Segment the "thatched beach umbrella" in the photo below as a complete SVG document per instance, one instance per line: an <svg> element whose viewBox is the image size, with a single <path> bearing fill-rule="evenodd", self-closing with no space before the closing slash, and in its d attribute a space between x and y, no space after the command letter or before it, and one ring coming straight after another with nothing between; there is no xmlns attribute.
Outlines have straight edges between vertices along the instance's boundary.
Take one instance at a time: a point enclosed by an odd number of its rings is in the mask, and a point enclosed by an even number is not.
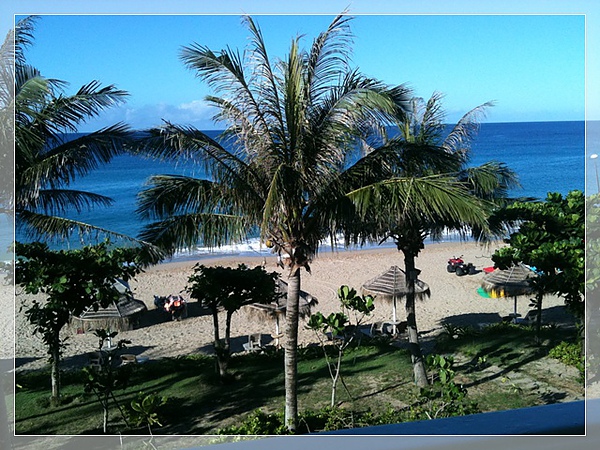
<svg viewBox="0 0 600 450"><path fill-rule="evenodd" d="M497 269L485 275L482 280L482 288L494 298L503 297L514 297L514 318L516 321L517 313L517 296L530 294L532 290L528 280L535 276L534 272L526 267L519 264L506 269Z"/></svg>
<svg viewBox="0 0 600 450"><path fill-rule="evenodd" d="M363 284L362 289L363 294L376 296L376 300L384 300L392 302L392 315L394 334L396 331L397 320L396 309L396 303L398 298L406 297L409 293L409 288L406 277L406 273L397 266L392 266L390 269ZM428 285L422 281L417 279L414 283L415 289L415 298L424 298L430 296L430 290Z"/></svg>
<svg viewBox="0 0 600 450"><path fill-rule="evenodd" d="M78 316L73 316L73 321L78 330L83 331L98 328L104 328L119 331L123 331L133 329L141 313L147 310L145 303L133 298L128 285L125 281L117 280L114 285L121 295L120 299L116 302L112 303L105 308L99 308L95 311L93 307L88 307Z"/></svg>
<svg viewBox="0 0 600 450"><path fill-rule="evenodd" d="M286 306L287 283L280 279L278 282L278 289L280 294L282 294L278 301L265 304L258 303L254 303L246 306L246 310L251 316L255 316L261 320L275 319L275 334L273 335L276 345L279 346L279 339L282 335L280 332L280 317L285 316ZM300 317L304 317L311 314L312 307L318 304L318 300L307 292L300 290L299 311Z"/></svg>

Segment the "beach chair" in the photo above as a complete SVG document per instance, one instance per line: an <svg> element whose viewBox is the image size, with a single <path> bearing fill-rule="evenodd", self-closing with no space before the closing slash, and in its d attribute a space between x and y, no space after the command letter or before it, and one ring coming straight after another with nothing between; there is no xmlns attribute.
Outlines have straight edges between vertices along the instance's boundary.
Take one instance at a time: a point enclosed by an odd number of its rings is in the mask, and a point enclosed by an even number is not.
<svg viewBox="0 0 600 450"><path fill-rule="evenodd" d="M262 348L261 339L261 335L260 333L256 333L254 334L250 334L248 337L248 342L243 344L243 347L245 351L249 352L260 351Z"/></svg>
<svg viewBox="0 0 600 450"><path fill-rule="evenodd" d="M381 321L376 321L378 322L375 322L371 325L370 334L372 337L379 336L387 334L385 322Z"/></svg>
<svg viewBox="0 0 600 450"><path fill-rule="evenodd" d="M121 357L121 365L136 364L137 364L137 359L135 355L131 354L122 354Z"/></svg>
<svg viewBox="0 0 600 450"><path fill-rule="evenodd" d="M105 355L104 353L99 351L94 351L96 352L92 352L88 353L88 364L91 368L100 369L102 368L105 363Z"/></svg>
<svg viewBox="0 0 600 450"><path fill-rule="evenodd" d="M396 331L398 335L403 334L407 332L408 324L408 322L406 321L400 321L396 326Z"/></svg>
<svg viewBox="0 0 600 450"><path fill-rule="evenodd" d="M531 326L536 324L537 320L538 312L537 310L531 310L522 318L517 318L515 319L515 323L523 325Z"/></svg>
<svg viewBox="0 0 600 450"><path fill-rule="evenodd" d="M284 336L283 332L278 334L271 334L271 336L273 340L273 344L277 349L281 348L281 340Z"/></svg>
<svg viewBox="0 0 600 450"><path fill-rule="evenodd" d="M327 340L332 342L335 344L343 344L347 340L351 340L355 336L357 331L356 326L348 326L343 334L337 334L333 335L330 331L326 333Z"/></svg>

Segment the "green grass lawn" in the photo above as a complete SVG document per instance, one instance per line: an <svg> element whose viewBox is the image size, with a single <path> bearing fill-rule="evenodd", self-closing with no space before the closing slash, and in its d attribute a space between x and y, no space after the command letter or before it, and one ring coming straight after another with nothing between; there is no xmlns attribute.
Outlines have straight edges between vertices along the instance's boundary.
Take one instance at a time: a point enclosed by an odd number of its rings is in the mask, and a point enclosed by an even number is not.
<svg viewBox="0 0 600 450"><path fill-rule="evenodd" d="M154 434L213 434L222 428L238 424L258 408L267 413L282 413L284 401L283 352L273 352L265 354L239 354L231 358L230 369L233 377L228 383L221 382L216 373L214 360L207 356L193 356L182 358L157 360L136 366L129 388L115 392L118 402L125 408L141 391L147 394L154 393L167 397L167 402L159 411L162 427L153 427ZM550 349L561 341L573 339L573 332L568 330L546 330L542 345L533 344L532 331L522 328L505 327L475 334L466 333L454 339L439 339L436 352L455 355L456 380L468 389L469 400L477 402L482 411L516 408L566 400L583 391L583 383L574 375L566 376L567 367L553 360L564 373L553 375L552 371L539 370L540 364L550 364L547 355ZM400 346L384 341L369 341L365 339L359 347L348 349L344 359L342 373L348 392L339 384L336 404L350 411L382 414L391 410L405 410L419 402L419 390L412 381L412 368L408 352ZM50 379L47 370L18 374L15 405L16 434L102 434L102 409L94 395L84 392L80 371L64 372L62 379L63 404L56 406L49 405ZM331 381L320 347L301 348L298 368L299 386L299 407L301 411L322 409L330 405ZM116 406L111 405L109 433L146 434L148 429L127 427ZM538 390L530 388L531 378L538 380Z"/></svg>
<svg viewBox="0 0 600 450"><path fill-rule="evenodd" d="M540 343L536 343L536 334L534 328L503 323L492 326L479 333L472 333L470 329L450 340L447 335L439 339L436 348L438 352L459 355L456 367L460 380L469 391L469 396L478 403L482 411L504 410L551 403L573 399L584 395L583 375L574 367L567 366L548 356L551 350L562 342L577 343L577 331L572 328L561 329L550 326L541 328Z"/></svg>

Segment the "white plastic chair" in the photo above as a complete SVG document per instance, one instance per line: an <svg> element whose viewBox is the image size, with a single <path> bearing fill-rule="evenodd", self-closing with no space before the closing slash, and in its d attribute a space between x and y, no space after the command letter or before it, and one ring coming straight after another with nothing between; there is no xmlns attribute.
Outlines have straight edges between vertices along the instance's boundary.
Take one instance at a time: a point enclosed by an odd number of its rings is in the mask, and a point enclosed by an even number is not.
<svg viewBox="0 0 600 450"><path fill-rule="evenodd" d="M245 351L251 352L256 351L260 351L262 348L261 339L261 335L260 333L256 333L254 334L250 334L248 337L248 342L243 344Z"/></svg>

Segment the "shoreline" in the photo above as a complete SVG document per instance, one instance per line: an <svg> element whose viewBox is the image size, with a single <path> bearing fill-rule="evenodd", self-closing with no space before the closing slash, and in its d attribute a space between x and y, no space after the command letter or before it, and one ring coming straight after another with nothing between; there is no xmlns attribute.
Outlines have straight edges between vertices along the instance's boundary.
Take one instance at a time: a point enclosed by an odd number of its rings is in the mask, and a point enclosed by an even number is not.
<svg viewBox="0 0 600 450"><path fill-rule="evenodd" d="M264 261L276 260L277 256L271 253L255 254L241 252L237 253L191 254L185 257L178 256L149 267L144 271L157 270L167 267L177 268L178 267L186 267L193 263L201 263L206 262L206 265L214 265L227 263L232 260L247 261L252 261L259 265ZM394 246L387 245L383 246L368 245L363 247L350 248L338 247L333 249L329 246L325 249L318 252L315 256L313 261L321 259L353 254L396 253L402 258L402 253ZM424 251L431 246L454 248L464 245L475 245L481 247L483 252L486 246L496 248L504 245L501 240L490 241L488 244L481 244L471 240L462 240L453 241L450 240L446 241L438 241L426 242ZM459 254L449 254L449 256L459 256Z"/></svg>

